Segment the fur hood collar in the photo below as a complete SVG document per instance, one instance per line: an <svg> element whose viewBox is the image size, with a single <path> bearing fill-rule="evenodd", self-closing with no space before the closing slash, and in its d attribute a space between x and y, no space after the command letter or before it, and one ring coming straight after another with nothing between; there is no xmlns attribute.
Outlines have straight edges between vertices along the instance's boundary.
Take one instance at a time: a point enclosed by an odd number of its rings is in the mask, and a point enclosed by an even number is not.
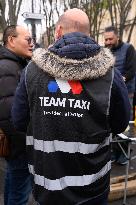
<svg viewBox="0 0 136 205"><path fill-rule="evenodd" d="M114 63L114 58L109 49L105 48L101 48L99 53L93 57L85 58L81 60L76 60L72 59L62 58L49 51L42 48L39 48L34 51L33 55L32 60L38 67L52 76L56 78L59 78L67 80L75 80L92 79L96 79L102 76L103 76L110 70Z"/></svg>

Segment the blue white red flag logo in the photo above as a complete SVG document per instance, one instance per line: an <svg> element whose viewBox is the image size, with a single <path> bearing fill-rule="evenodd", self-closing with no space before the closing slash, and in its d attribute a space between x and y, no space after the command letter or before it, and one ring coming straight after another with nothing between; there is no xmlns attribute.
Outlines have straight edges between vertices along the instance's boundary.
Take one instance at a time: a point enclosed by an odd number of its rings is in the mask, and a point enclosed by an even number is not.
<svg viewBox="0 0 136 205"><path fill-rule="evenodd" d="M76 81L72 80L70 81L58 79L55 79L55 81L49 81L48 86L48 88L49 92L54 93L58 91L59 88L62 94L63 93L69 93L71 90L73 94L81 94L81 93L83 89L81 84L80 81Z"/></svg>

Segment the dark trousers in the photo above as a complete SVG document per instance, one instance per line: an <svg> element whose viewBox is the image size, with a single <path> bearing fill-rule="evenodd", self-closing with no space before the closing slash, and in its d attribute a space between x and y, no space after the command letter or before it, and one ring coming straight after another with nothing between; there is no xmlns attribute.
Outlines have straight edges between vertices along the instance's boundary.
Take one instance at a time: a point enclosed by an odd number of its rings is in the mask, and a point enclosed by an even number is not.
<svg viewBox="0 0 136 205"><path fill-rule="evenodd" d="M28 201L29 197L29 193L30 194L32 189L32 185L31 176L30 176L27 163L26 158L23 157L25 156L21 156L17 159L13 160L9 160L7 163L7 167L5 179L5 183L4 198L4 205L26 205Z"/></svg>

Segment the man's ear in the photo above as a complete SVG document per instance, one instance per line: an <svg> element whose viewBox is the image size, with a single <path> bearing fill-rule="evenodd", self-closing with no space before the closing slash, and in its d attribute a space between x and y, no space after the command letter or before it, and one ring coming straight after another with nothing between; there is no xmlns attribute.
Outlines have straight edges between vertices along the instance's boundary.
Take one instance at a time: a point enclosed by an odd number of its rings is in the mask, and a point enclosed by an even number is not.
<svg viewBox="0 0 136 205"><path fill-rule="evenodd" d="M10 47L14 47L15 46L14 43L14 39L15 41L14 37L10 36L8 38L8 44Z"/></svg>
<svg viewBox="0 0 136 205"><path fill-rule="evenodd" d="M61 25L59 25L56 27L55 34L55 40L57 40L61 38L63 34L63 29Z"/></svg>

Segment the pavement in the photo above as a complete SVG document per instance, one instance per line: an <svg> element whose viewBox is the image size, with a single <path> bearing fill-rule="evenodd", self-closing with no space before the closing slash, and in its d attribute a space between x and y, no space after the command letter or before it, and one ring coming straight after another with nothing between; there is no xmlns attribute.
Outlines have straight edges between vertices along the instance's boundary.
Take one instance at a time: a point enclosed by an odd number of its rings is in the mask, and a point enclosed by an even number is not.
<svg viewBox="0 0 136 205"><path fill-rule="evenodd" d="M0 158L0 205L4 205L3 200L4 183L4 176L5 172L6 164L5 160L2 158ZM113 177L125 175L125 166L122 166L115 163L112 164L111 177ZM131 161L130 160L129 174L134 173L136 173L136 159ZM136 205L136 196L132 196L134 197L127 197L127 204L125 205ZM114 201L110 203L107 204L109 205L123 205L123 199L115 201ZM133 150L132 155L132 156L136 155L136 144L134 144L131 146ZM31 194L30 199L28 205L33 205L35 204L33 198ZM135 127L135 132L133 134L134 137L136 137L136 129Z"/></svg>

